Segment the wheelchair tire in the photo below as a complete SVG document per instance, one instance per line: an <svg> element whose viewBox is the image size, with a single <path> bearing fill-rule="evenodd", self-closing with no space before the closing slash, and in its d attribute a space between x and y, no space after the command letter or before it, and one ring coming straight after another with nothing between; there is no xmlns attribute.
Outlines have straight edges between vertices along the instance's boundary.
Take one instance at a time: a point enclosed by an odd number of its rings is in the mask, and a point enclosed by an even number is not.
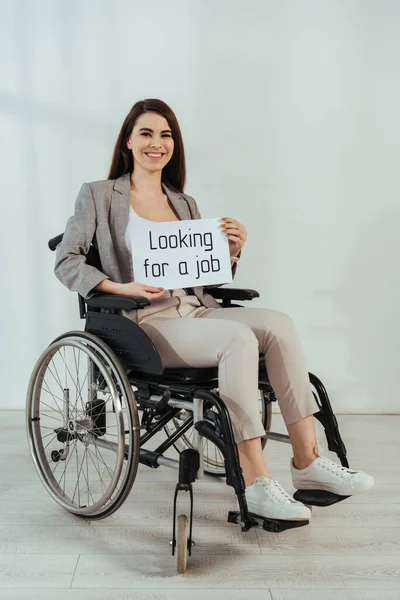
<svg viewBox="0 0 400 600"><path fill-rule="evenodd" d="M187 568L188 552L188 539L189 529L188 518L185 514L178 515L177 524L176 547L176 562L177 570L178 574L182 574L186 572Z"/></svg>
<svg viewBox="0 0 400 600"><path fill-rule="evenodd" d="M226 477L224 459L220 451L211 441L204 439L204 444L203 461L205 473L219 477ZM270 396L274 392L268 392L263 390L259 390L260 396L260 415L265 432L271 431L272 409ZM184 450L188 448L193 448L192 444L194 428L192 426L188 431L179 438L173 445L179 454ZM164 429L169 438L181 424L178 415L167 424ZM268 440L262 437L262 448L264 449ZM219 390L215 387L213 391ZM210 457L213 453L214 458Z"/></svg>
<svg viewBox="0 0 400 600"><path fill-rule="evenodd" d="M68 511L82 518L100 519L110 515L120 507L130 492L138 469L140 446L139 420L134 393L121 363L115 354L106 343L93 334L80 331L70 331L56 338L41 355L35 365L28 386L26 408L26 423L28 440L33 461L43 485L56 502Z"/></svg>

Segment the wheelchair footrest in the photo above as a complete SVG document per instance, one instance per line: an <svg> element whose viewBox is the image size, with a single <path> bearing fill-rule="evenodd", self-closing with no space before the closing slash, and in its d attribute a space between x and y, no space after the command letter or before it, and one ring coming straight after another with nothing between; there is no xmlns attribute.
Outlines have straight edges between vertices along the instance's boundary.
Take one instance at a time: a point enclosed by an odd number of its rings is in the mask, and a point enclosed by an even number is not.
<svg viewBox="0 0 400 600"><path fill-rule="evenodd" d="M258 527L266 531L279 533L288 529L301 527L309 524L309 520L285 520L266 518L249 512L249 527L245 529L247 530L251 527ZM241 524L241 513L238 511L229 511L228 516L228 522L237 524Z"/></svg>
<svg viewBox="0 0 400 600"><path fill-rule="evenodd" d="M334 504L342 501L348 498L350 496L341 496L332 492L327 491L323 490L298 490L293 494L293 498L297 501L301 502L306 505L323 507L330 506Z"/></svg>

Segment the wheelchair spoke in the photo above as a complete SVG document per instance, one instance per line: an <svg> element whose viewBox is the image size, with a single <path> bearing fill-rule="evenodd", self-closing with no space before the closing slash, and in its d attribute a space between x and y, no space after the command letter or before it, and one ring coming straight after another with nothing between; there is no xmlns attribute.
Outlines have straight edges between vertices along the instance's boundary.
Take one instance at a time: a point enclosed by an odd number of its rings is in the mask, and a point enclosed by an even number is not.
<svg viewBox="0 0 400 600"><path fill-rule="evenodd" d="M81 400L82 407L84 410L84 405L81 393L82 388L79 388L76 384L74 380L70 370L66 362L65 353L65 346L64 349L64 359L65 368L68 372L72 381L77 392L76 396L77 396L74 408L75 408L75 412L77 410L78 396L79 396ZM68 387L67 384L67 377L66 380L66 388ZM82 385L83 388L83 386L86 379L86 376L85 379Z"/></svg>
<svg viewBox="0 0 400 600"><path fill-rule="evenodd" d="M87 475L86 479L87 485L87 503L89 506L89 493L91 496L89 481L89 477L88 458L88 452L85 453L86 459L86 471Z"/></svg>
<svg viewBox="0 0 400 600"><path fill-rule="evenodd" d="M86 453L86 447L83 453L83 456L80 464L79 471L77 474L78 484L79 486L79 479L82 472L84 462Z"/></svg>
<svg viewBox="0 0 400 600"><path fill-rule="evenodd" d="M77 479L75 488L74 493L72 497L72 502L74 502L76 491L78 487L78 504L80 507L80 496L79 485L78 466L78 460L77 447L77 443L75 446L76 463L77 475Z"/></svg>
<svg viewBox="0 0 400 600"><path fill-rule="evenodd" d="M67 469L73 455L73 451L71 451L71 445L70 448L69 456L68 456L64 465L64 473L65 473ZM57 465L61 463L63 461L59 460L56 464ZM76 445L76 440L75 440L71 443ZM53 474L55 470L56 469L54 469Z"/></svg>
<svg viewBox="0 0 400 600"><path fill-rule="evenodd" d="M106 485L105 487L99 468L98 470L98 465L94 462L92 454L93 454L89 449L88 455L90 458L99 476L99 480L101 485L104 490L104 492L107 490Z"/></svg>
<svg viewBox="0 0 400 600"><path fill-rule="evenodd" d="M87 459L87 448L85 448L84 456L82 460L80 471L81 474L81 471L86 483L88 495L88 503L89 501L89 494L91 498L94 503L94 499L90 490L89 482L87 476L86 478L85 473L83 469L83 464L86 457Z"/></svg>
<svg viewBox="0 0 400 600"><path fill-rule="evenodd" d="M51 432L42 436L42 438L43 440L50 436L53 436L53 440L56 435L54 432L54 428L44 427L42 428L47 429L45 428L50 429L51 429Z"/></svg>
<svg viewBox="0 0 400 600"><path fill-rule="evenodd" d="M67 463L62 466L64 466L64 470L62 471L61 476L57 483L60 485L60 481L64 478L64 485L63 492L65 495L65 483L68 465L73 455L73 452L70 452L70 455L67 460ZM59 461L55 463L55 466L52 470L52 474L54 478L58 467L62 462L63 461Z"/></svg>
<svg viewBox="0 0 400 600"><path fill-rule="evenodd" d="M49 445L53 442L56 437L57 434L55 432L54 435L53 435L51 440L48 442L44 448L45 451ZM48 434L43 438L44 440L46 436L47 437L51 435L52 434Z"/></svg>
<svg viewBox="0 0 400 600"><path fill-rule="evenodd" d="M57 371L57 377L54 375L50 367L50 365L49 363L48 369L53 377L56 383L58 383L59 386L62 392L63 392L63 388L61 380ZM54 357L52 357L50 363L53 363L56 369L56 366L53 361Z"/></svg>
<svg viewBox="0 0 400 600"><path fill-rule="evenodd" d="M63 403L63 399L57 396L48 389L45 388L45 392L46 390L53 398L55 402L61 413L62 413L61 409L55 399L60 400L61 403ZM58 385L60 385L61 390L63 393L63 389L59 382L54 376L49 366L49 370ZM47 386L47 383L46 384Z"/></svg>
<svg viewBox="0 0 400 600"><path fill-rule="evenodd" d="M112 476L112 472L99 451L99 449L97 445L95 443L96 456L100 457L100 459L104 466L103 475L105 471L107 469L110 475Z"/></svg>
<svg viewBox="0 0 400 600"><path fill-rule="evenodd" d="M46 418L52 419L57 421L59 422L60 420L58 419L60 418L52 415L46 414L46 416L45 414ZM41 427L43 427L42 425Z"/></svg>
<svg viewBox="0 0 400 600"><path fill-rule="evenodd" d="M47 393L52 396L52 398L55 400L59 400L62 404L64 401L64 400L58 396L53 393L50 389L44 387L41 389ZM56 402L55 403L58 408L61 413L62 411L61 409ZM47 382L44 379L43 382L44 383L48 386ZM43 386L43 384L41 385Z"/></svg>
<svg viewBox="0 0 400 600"><path fill-rule="evenodd" d="M86 379L86 376L81 386L79 386L79 364L80 352L79 354L78 363L77 365L76 357L75 348L73 348L74 361L75 365L76 373L77 384L78 394L81 400L81 404L83 411L84 409L84 405L81 394L82 389ZM89 372L90 367L90 365L88 370Z"/></svg>
<svg viewBox="0 0 400 600"><path fill-rule="evenodd" d="M65 487L65 482L67 470L72 458L74 455L74 449L76 448L77 444L77 440L75 440L70 444L69 449L69 454L65 462L63 461L59 460L56 464L60 464L64 462L64 469L63 473L58 482L59 485L61 480L63 477L64 479L64 485ZM72 444L75 446L71 449ZM65 490L64 488L64 492L65 494Z"/></svg>
<svg viewBox="0 0 400 600"><path fill-rule="evenodd" d="M106 470L106 468L111 479L113 475L113 473L103 458L97 446L95 446L95 451L97 459L102 463L104 467L102 472L100 472L100 466L98 462L99 468L99 472L101 481L103 481L104 475Z"/></svg>
<svg viewBox="0 0 400 600"><path fill-rule="evenodd" d="M43 390L44 391L50 395L53 399L58 411L62 416L63 414L61 409L58 405L56 398L63 402L63 400L54 395L50 390L45 388L42 388ZM45 406L47 406L52 410L54 410L54 408L48 405ZM44 383L47 387L47 384L44 379L42 386ZM43 401L42 399L42 403L45 404Z"/></svg>

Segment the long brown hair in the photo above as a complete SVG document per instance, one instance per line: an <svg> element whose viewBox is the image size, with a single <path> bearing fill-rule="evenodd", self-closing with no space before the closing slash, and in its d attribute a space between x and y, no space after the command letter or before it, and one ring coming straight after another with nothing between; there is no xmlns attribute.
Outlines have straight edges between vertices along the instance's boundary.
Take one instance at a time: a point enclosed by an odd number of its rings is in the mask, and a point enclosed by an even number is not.
<svg viewBox="0 0 400 600"><path fill-rule="evenodd" d="M171 188L178 192L182 192L185 184L186 176L186 170L184 149L182 137L179 125L175 115L171 108L164 101L157 99L145 99L135 103L126 117L119 133L114 150L110 169L108 179L115 179L127 173L131 173L134 169L132 152L127 148L126 143L131 134L136 121L139 116L146 112L154 112L159 114L167 120L172 132L172 137L174 141L174 149L172 157L162 171L162 182Z"/></svg>

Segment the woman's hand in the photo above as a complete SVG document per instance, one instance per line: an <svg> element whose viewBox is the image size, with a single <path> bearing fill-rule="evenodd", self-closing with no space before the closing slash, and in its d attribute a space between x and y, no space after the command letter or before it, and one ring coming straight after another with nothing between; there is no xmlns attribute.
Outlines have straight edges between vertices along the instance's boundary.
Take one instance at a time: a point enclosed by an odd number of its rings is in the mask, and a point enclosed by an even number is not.
<svg viewBox="0 0 400 600"><path fill-rule="evenodd" d="M240 223L236 220L232 218L222 218L221 230L224 231L228 238L229 244L229 248L230 256L237 256L237 255L243 247L247 239L247 231L245 227Z"/></svg>
<svg viewBox="0 0 400 600"><path fill-rule="evenodd" d="M151 301L159 299L165 292L165 288L151 286L147 284L143 284L138 282L132 282L124 284L119 284L118 294L126 296L141 296L146 298Z"/></svg>

